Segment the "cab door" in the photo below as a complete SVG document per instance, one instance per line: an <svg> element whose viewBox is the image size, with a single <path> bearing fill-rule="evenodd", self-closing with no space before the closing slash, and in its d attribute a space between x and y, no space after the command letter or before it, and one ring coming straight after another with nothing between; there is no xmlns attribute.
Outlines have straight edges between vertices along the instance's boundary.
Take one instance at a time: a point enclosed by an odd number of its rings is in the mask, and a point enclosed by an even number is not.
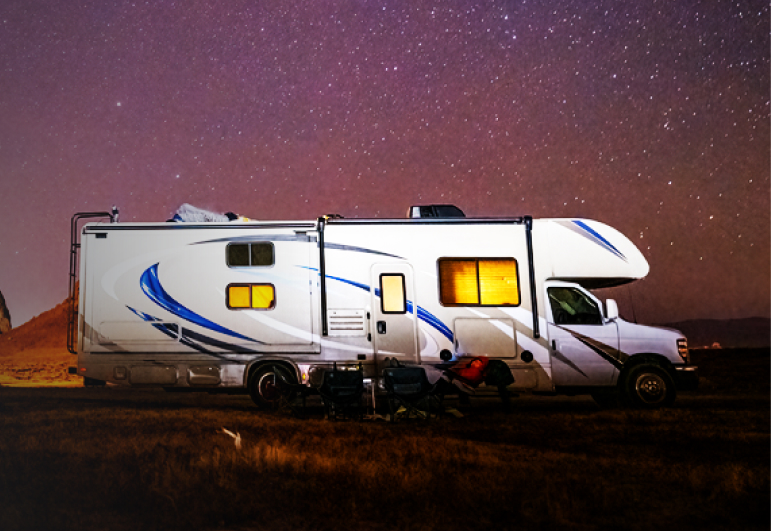
<svg viewBox="0 0 772 532"><path fill-rule="evenodd" d="M372 335L376 360L383 360L386 356L395 357L405 363L420 363L417 345L417 321L414 294L412 267L406 263L373 264L371 272L371 306L374 318L371 322L373 328Z"/></svg>
<svg viewBox="0 0 772 532"><path fill-rule="evenodd" d="M546 286L548 321L548 330L554 386L604 386L613 384L616 373L622 366L622 356L619 351L619 336L616 322L606 320L603 315L600 303L595 297L578 285L571 283L549 282Z"/></svg>

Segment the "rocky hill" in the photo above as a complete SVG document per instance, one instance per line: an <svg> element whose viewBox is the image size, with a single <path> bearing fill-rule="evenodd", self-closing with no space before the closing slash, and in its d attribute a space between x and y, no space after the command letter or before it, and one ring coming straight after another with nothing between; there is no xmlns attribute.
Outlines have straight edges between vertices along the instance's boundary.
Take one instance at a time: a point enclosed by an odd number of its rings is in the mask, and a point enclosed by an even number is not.
<svg viewBox="0 0 772 532"><path fill-rule="evenodd" d="M7 308L5 300L1 291L0 293L0 334L4 334L11 330L12 326L10 313L8 308Z"/></svg>
<svg viewBox="0 0 772 532"><path fill-rule="evenodd" d="M67 317L70 306L68 299L54 308L37 316L28 322L0 336L0 386L26 387L51 386L63 387L82 386L82 377L68 373L68 368L77 364L77 357L69 353L66 346Z"/></svg>
<svg viewBox="0 0 772 532"><path fill-rule="evenodd" d="M67 315L69 308L69 300L65 300L54 308L39 315L20 326L0 336L0 357L18 355L26 351L42 349L59 349L66 352Z"/></svg>

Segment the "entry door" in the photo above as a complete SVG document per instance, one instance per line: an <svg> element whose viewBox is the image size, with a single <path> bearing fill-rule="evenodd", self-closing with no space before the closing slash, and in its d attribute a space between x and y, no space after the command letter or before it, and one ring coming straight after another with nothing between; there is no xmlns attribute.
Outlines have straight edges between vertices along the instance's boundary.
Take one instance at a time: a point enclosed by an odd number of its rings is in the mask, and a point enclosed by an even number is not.
<svg viewBox="0 0 772 532"><path fill-rule="evenodd" d="M547 287L547 309L551 316L548 322L548 331L551 350L553 381L556 386L601 386L613 384L616 370L621 367L617 326L615 322L605 320L598 300L577 285L571 284L550 283Z"/></svg>
<svg viewBox="0 0 772 532"><path fill-rule="evenodd" d="M374 264L371 273L371 305L373 317L371 322L375 353L379 361L388 356L397 358L401 361L411 363L419 363L417 344L417 326L412 267L407 263Z"/></svg>

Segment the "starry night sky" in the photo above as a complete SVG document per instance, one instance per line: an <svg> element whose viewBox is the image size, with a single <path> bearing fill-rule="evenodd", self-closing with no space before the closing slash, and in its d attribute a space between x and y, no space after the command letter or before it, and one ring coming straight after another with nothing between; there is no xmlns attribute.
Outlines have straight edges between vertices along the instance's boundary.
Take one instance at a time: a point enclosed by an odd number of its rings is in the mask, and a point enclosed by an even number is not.
<svg viewBox="0 0 772 532"><path fill-rule="evenodd" d="M651 274L618 295L623 312L632 297L639 322L659 323L694 318L770 316L770 11L764 1L423 1L360 0L136 1L2 0L0 12L0 284L16 327L66 298L70 216L76 212L120 207L122 221L164 221L184 202L221 212L232 211L257 219L309 219L329 212L351 217L403 217L410 204L454 203L473 216L589 217L608 223L632 238L650 262Z"/></svg>

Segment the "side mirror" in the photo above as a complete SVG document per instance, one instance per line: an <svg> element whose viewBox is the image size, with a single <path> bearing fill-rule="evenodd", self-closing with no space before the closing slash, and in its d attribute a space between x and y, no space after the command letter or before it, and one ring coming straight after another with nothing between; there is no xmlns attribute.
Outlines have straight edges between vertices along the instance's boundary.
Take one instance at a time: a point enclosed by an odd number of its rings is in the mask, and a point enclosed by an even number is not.
<svg viewBox="0 0 772 532"><path fill-rule="evenodd" d="M617 302L613 299L606 299L606 311L607 317L606 315L607 320L611 321L616 320L619 316L619 312Z"/></svg>

